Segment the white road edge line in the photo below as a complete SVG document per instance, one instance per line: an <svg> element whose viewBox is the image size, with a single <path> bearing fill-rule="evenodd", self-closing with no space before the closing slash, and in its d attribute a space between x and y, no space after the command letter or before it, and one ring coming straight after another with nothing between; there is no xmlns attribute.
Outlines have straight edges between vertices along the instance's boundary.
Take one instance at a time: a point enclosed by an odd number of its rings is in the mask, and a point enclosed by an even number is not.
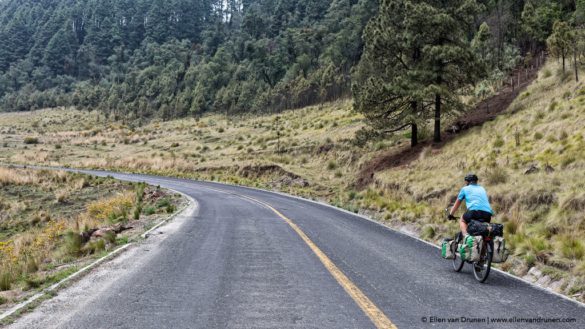
<svg viewBox="0 0 585 329"><path fill-rule="evenodd" d="M163 220L142 234L141 237L145 239L149 236L151 232L157 229L171 220L177 216L183 213L187 208L193 204L197 204L197 202L193 198L189 196L184 193L169 188L168 190L170 190L181 195L187 199L188 200L187 204L183 206L180 210L176 212L172 215Z"/></svg>
<svg viewBox="0 0 585 329"><path fill-rule="evenodd" d="M64 279L46 288L24 301L16 305L9 309L0 316L0 321L1 321L7 318L43 296L50 292L55 290L61 286L65 283L79 276L83 273L95 267L103 262L109 258L112 257L134 244L129 242L128 244L121 246L105 256L99 259L67 277Z"/></svg>
<svg viewBox="0 0 585 329"><path fill-rule="evenodd" d="M35 301L49 293L57 289L67 282L96 267L107 260L113 259L115 256L136 243L128 243L118 248L99 259L81 269L58 282L44 289L20 303L10 308L0 315L0 322L13 315ZM168 217L140 236L143 238L147 238L148 234L182 213L192 205L198 206L195 199L181 192L169 188L168 190L175 192L184 196L188 201L186 205L172 215Z"/></svg>
<svg viewBox="0 0 585 329"><path fill-rule="evenodd" d="M271 193L304 201L316 204L334 209L348 214L368 221L380 226L385 229L405 236L426 244L440 250L440 246L434 244L417 237L395 229L384 224L378 221L361 214L356 213L319 201L308 199L278 191L273 191L265 190L253 187L243 186L227 183L210 181L198 180L202 182L244 188L264 192ZM579 301L559 293L537 285L522 278L493 267L492 270L511 278L529 285L530 286L544 292L554 295L563 299L574 303L581 307L585 308L585 304Z"/></svg>
<svg viewBox="0 0 585 329"><path fill-rule="evenodd" d="M120 171L112 171L91 169L67 168L66 169L70 171L103 171L118 174L153 176L159 177L161 179L168 178L182 180L189 180L195 182L201 182L236 187L275 194L300 200L324 206L341 211L354 216L371 222L391 231L419 241L437 249L441 248L436 245L412 235L408 234L385 225L378 221L365 216L361 214L354 213L344 209L319 201L308 199L278 191L271 191L253 187L244 186L228 183L204 180L197 180L193 179L168 176L162 176L140 173L135 173ZM581 302L559 293L537 285L520 277L514 275L498 269L494 268L492 269L503 275L524 283L543 292L559 297L570 302L572 302L585 309L585 303ZM34 167L41 169L63 170L65 168L54 167L28 166L29 168ZM1 164L4 166L12 164ZM23 165L15 165L19 167Z"/></svg>

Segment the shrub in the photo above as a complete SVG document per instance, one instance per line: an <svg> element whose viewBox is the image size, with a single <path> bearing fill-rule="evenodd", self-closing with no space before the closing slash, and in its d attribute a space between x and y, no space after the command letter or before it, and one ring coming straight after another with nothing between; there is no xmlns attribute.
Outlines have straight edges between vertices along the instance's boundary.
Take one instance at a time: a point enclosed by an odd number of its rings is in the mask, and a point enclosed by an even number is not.
<svg viewBox="0 0 585 329"><path fill-rule="evenodd" d="M585 246L582 241L573 237L568 237L560 237L560 243L559 248L562 255L567 258L572 259L581 260L585 255Z"/></svg>
<svg viewBox="0 0 585 329"><path fill-rule="evenodd" d="M539 140L543 138L544 137L542 133L538 132L537 131L534 135L534 139L537 140Z"/></svg>
<svg viewBox="0 0 585 329"><path fill-rule="evenodd" d="M133 206L134 196L132 192L127 192L127 193L104 200L101 200L93 202L88 205L88 214L92 217L98 220L103 221L109 220L111 222L118 222L127 220L127 215L129 211Z"/></svg>
<svg viewBox="0 0 585 329"><path fill-rule="evenodd" d="M65 234L64 245L64 246L66 254L74 256L78 256L81 252L82 246L82 239L81 235L73 231L69 231Z"/></svg>
<svg viewBox="0 0 585 329"><path fill-rule="evenodd" d="M504 141L500 136L497 136L495 142L494 140L493 147L495 148L499 148L503 146L505 142Z"/></svg>
<svg viewBox="0 0 585 329"><path fill-rule="evenodd" d="M140 218L140 214L142 211L142 207L139 205L135 207L133 213L133 218L134 220L138 220Z"/></svg>
<svg viewBox="0 0 585 329"><path fill-rule="evenodd" d="M62 148L61 144L57 144L53 147L55 147L55 149L61 149Z"/></svg>
<svg viewBox="0 0 585 329"><path fill-rule="evenodd" d="M337 168L337 163L334 161L332 160L328 162L327 167L328 170L333 170Z"/></svg>
<svg viewBox="0 0 585 329"><path fill-rule="evenodd" d="M576 161L575 157L571 156L566 156L562 158L561 163L561 167L564 168L565 168L571 164Z"/></svg>
<svg viewBox="0 0 585 329"><path fill-rule="evenodd" d="M163 208L169 206L171 204L169 199L167 198L163 198L159 200L158 200L156 204L156 207L159 208Z"/></svg>
<svg viewBox="0 0 585 329"><path fill-rule="evenodd" d="M2 271L4 272L0 272L0 291L5 291L10 290L12 282L12 275L7 271Z"/></svg>
<svg viewBox="0 0 585 329"><path fill-rule="evenodd" d="M421 237L425 239L431 239L435 237L436 231L435 233L435 228L431 225L427 225L425 226L424 226L421 233Z"/></svg>
<svg viewBox="0 0 585 329"><path fill-rule="evenodd" d="M174 148L179 146L180 144L176 142L175 142L171 144L171 148Z"/></svg>
<svg viewBox="0 0 585 329"><path fill-rule="evenodd" d="M508 173L503 168L493 167L486 172L486 176L485 178L488 183L494 185L499 184L506 183L508 179Z"/></svg>
<svg viewBox="0 0 585 329"><path fill-rule="evenodd" d="M155 213L156 213L156 208L154 206L150 206L146 208L145 207L144 213L147 215L151 215Z"/></svg>
<svg viewBox="0 0 585 329"><path fill-rule="evenodd" d="M175 212L176 208L173 204L169 204L166 208L166 212L168 213L172 213Z"/></svg>
<svg viewBox="0 0 585 329"><path fill-rule="evenodd" d="M38 144L39 142L38 138L34 137L25 137L24 140L24 144Z"/></svg>

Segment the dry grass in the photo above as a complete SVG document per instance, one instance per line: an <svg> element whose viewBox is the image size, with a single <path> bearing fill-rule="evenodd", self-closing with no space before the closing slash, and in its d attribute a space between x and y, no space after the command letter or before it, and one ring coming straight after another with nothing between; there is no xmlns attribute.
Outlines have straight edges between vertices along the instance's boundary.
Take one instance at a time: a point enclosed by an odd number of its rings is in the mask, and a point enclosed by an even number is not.
<svg viewBox="0 0 585 329"><path fill-rule="evenodd" d="M575 277L576 282L583 282L585 278L583 252L583 242L585 238L585 221L583 214L585 205L585 152L585 85L570 80L560 81L558 77L541 75L511 106L515 113L509 112L455 140L434 155L414 162L407 168L385 171L376 175L377 183L382 186L398 186L404 200L416 199L432 191L449 191L445 196L427 200L426 204L433 209L445 208L462 185L461 178L469 171L477 172L490 195L497 214L496 220L505 223L508 239L515 255L528 266L549 266L563 270L565 279ZM431 217L422 220L429 223L442 221L440 217ZM558 65L550 62L544 70L555 71ZM540 170L531 174L524 174L533 165ZM449 234L451 230L443 225L442 233ZM571 290L571 284L565 290Z"/></svg>
<svg viewBox="0 0 585 329"><path fill-rule="evenodd" d="M137 234L147 226L151 224L170 209L174 211L177 200L164 192L139 184L123 183L110 178L102 178L58 171L0 168L0 296L5 304L25 295L26 291L46 285L62 277L61 271L70 272L70 264L86 260L126 240L117 240L114 229L116 225L133 220L134 231L125 231L121 237ZM90 237L91 232L102 228L106 234L99 237ZM147 214L142 212L142 207L153 207L152 211ZM156 207L161 201L165 201L165 207Z"/></svg>
<svg viewBox="0 0 585 329"><path fill-rule="evenodd" d="M353 145L354 133L364 125L361 116L350 111L351 101L344 101L287 112L278 115L231 117L216 115L162 122L154 121L143 126L107 121L96 112L88 113L65 109L37 111L30 114L0 114L0 137L4 140L0 161L8 162L124 170L207 179L275 189L325 200L352 211L360 211L397 227L406 227L432 242L457 231L457 227L444 221L442 209L452 203L465 172L476 171L487 188L498 215L496 220L505 223L509 244L515 255L514 266L507 266L507 270L521 274L530 266L554 268L564 273L564 278L575 277L571 284L565 285L564 292L573 291L585 280L585 261L581 255L582 242L585 237L585 221L582 215L585 208L585 107L585 85L547 73L558 71L558 65L550 62L542 71L538 79L511 105L510 110L482 127L474 128L439 150L427 149L419 159L405 167L377 173L373 184L365 191L352 191L353 176L365 162L390 149L405 147L408 143L405 135L398 135L360 147ZM23 141L28 136L38 136L39 144L26 145ZM540 170L530 175L523 174L533 164ZM30 123L38 122L35 129Z"/></svg>

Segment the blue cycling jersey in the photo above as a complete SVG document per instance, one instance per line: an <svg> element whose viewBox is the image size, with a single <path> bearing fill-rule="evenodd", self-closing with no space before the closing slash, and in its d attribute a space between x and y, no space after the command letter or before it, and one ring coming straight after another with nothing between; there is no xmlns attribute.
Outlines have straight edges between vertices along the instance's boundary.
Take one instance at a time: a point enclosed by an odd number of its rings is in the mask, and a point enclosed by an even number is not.
<svg viewBox="0 0 585 329"><path fill-rule="evenodd" d="M476 210L488 212L493 214L488 198L486 190L482 186L475 184L471 184L462 188L458 196L458 200L465 200L466 204L467 210Z"/></svg>

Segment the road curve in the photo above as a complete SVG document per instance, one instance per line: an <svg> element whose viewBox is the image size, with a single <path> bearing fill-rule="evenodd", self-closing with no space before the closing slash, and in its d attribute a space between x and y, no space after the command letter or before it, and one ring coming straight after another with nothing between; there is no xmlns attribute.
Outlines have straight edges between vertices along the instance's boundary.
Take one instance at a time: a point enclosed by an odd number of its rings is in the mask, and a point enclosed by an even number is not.
<svg viewBox="0 0 585 329"><path fill-rule="evenodd" d="M175 190L196 199L199 205L198 212L181 226L179 232L166 238L158 253L136 270L124 274L108 289L92 296L90 301L71 309L66 321L58 324L60 328L374 328L382 326L348 290L347 285L352 285L397 328L585 328L585 307L498 272L492 272L486 284L477 284L467 265L461 273L453 272L449 262L440 258L438 249L425 243L355 215L324 205L272 192L215 183L153 176L81 170L81 172L100 176L109 175L122 180L141 181ZM307 238L349 282L342 282L332 274L332 270L309 244ZM504 319L510 323L493 323L494 319ZM46 327L41 320L35 326Z"/></svg>

